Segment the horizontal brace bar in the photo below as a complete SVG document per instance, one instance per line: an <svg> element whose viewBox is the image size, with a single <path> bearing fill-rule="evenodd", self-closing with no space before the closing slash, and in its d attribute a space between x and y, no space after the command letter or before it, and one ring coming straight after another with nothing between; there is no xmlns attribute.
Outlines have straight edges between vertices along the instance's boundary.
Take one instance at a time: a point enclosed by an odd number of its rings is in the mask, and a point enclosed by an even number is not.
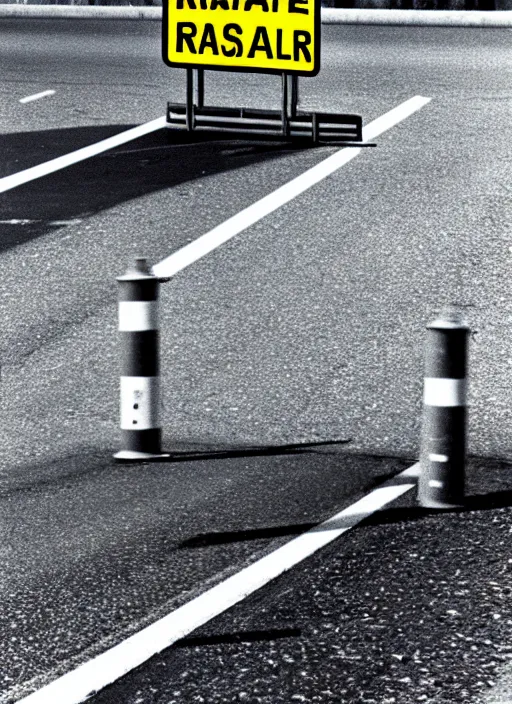
<svg viewBox="0 0 512 704"><path fill-rule="evenodd" d="M195 113L196 126L205 125L211 126L216 124L237 125L245 126L249 128L253 126L264 128L264 127L275 128L282 126L281 120L272 120L252 119L244 117L206 117ZM320 131L327 130L331 131L334 130L356 136L358 136L358 131L356 128L342 124L328 123L320 123L319 126ZM292 128L297 129L303 128L312 130L312 121L298 121L292 120L290 124ZM183 116L171 113L169 117L169 121L179 124L185 124L185 120Z"/></svg>
<svg viewBox="0 0 512 704"><path fill-rule="evenodd" d="M355 132L359 131L357 127L349 123L327 123L320 120L319 123L322 128L335 129L340 129L344 128L351 131Z"/></svg>
<svg viewBox="0 0 512 704"><path fill-rule="evenodd" d="M219 132L235 134L244 134L248 136L257 135L276 137L282 137L282 129L276 130L263 130L257 129L245 130L240 127L235 126L231 127L227 126L219 127L204 125L196 127L194 131L202 131ZM327 135L320 135L320 141L331 143L335 142L348 147L373 147L378 146L374 143L358 142L353 140L347 141L342 134L338 135L332 134ZM302 131L292 130L289 136L297 138L308 139L312 139L312 130L308 132ZM167 123L171 129L184 130L186 125L176 123Z"/></svg>
<svg viewBox="0 0 512 704"><path fill-rule="evenodd" d="M261 127L265 127L267 125L270 127L275 127L282 124L280 120L262 120L237 117L207 117L199 115L196 115L196 122L198 125L203 124L221 123L222 124L238 124L250 126L252 125Z"/></svg>

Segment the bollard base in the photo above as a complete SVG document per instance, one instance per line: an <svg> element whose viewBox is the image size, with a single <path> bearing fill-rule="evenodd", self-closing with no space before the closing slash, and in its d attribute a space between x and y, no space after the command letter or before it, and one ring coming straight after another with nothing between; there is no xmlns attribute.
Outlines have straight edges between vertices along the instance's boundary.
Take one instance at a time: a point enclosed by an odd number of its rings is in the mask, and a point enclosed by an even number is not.
<svg viewBox="0 0 512 704"><path fill-rule="evenodd" d="M419 505L424 508L440 510L452 510L461 509L465 506L463 503L449 503L431 500L423 500L419 499Z"/></svg>
<svg viewBox="0 0 512 704"><path fill-rule="evenodd" d="M113 456L116 460L124 462L142 462L152 460L156 460L168 458L170 457L170 453L150 453L126 450L117 453Z"/></svg>

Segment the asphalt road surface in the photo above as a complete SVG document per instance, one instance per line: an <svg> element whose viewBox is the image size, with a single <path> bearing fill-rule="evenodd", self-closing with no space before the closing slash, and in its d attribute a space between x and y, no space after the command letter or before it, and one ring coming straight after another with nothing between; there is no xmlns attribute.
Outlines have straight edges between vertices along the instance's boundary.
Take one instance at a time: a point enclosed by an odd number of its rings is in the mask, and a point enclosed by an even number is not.
<svg viewBox="0 0 512 704"><path fill-rule="evenodd" d="M160 291L164 445L173 460L151 465L116 466L111 457L118 448L117 278L139 254L156 263L335 152L333 147L306 149L262 141L192 139L162 130L0 195L1 310L0 354L3 419L0 432L2 594L0 672L1 703L16 701L164 615L353 502L417 460L419 440L425 325L447 304L459 308L471 327L468 504L463 511L435 516L415 509L411 493L383 512L93 699L104 703L239 702L489 702L510 651L510 505L512 326L511 286L512 34L507 30L324 26L320 76L300 81L303 108L361 113L366 124L417 94L432 101L384 134L347 165L174 277ZM163 66L157 22L4 20L0 22L0 179L163 115L167 100L184 100L184 72ZM277 108L280 82L276 77L208 72L206 103ZM46 91L55 92L22 104L19 100Z"/></svg>

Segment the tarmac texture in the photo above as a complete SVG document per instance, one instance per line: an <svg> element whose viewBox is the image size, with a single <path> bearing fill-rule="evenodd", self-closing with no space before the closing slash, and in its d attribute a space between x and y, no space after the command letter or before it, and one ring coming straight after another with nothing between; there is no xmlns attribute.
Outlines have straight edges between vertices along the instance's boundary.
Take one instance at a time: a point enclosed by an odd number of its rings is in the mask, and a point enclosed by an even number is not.
<svg viewBox="0 0 512 704"><path fill-rule="evenodd" d="M94 698L94 704L111 704L121 701L131 704L177 704L187 702L267 704L291 702L345 702L361 704L409 704L416 701L432 704L483 704L493 700L487 697L512 658L511 558L509 544L512 527L510 465L472 461L468 475L468 497L465 509L451 513L434 513L412 506L411 496L384 510L292 571L223 615Z"/></svg>
<svg viewBox="0 0 512 704"><path fill-rule="evenodd" d="M335 152L333 147L305 149L273 142L191 138L162 131L0 195L2 447L0 458L2 589L1 703L10 704L127 636L358 499L417 460L420 434L425 326L447 304L462 310L471 328L468 498L463 511L435 514L416 509L414 492L118 683L96 695L97 702L336 702L496 704L510 689L510 464L512 460L510 232L511 94L510 30L327 26L323 31L323 68L318 78L301 82L301 104L307 109L361 113L366 124L417 94L432 98L428 105L383 136L341 170L179 274L161 289L162 424L171 462L124 467L112 461L118 441L117 278L139 254L156 263ZM164 115L166 100L184 100L184 72L168 70L161 61L158 22L1 20L0 25L0 112L2 116L0 178ZM207 75L206 100L222 105L279 106L279 80L269 76ZM50 89L52 95L23 105L19 100Z"/></svg>

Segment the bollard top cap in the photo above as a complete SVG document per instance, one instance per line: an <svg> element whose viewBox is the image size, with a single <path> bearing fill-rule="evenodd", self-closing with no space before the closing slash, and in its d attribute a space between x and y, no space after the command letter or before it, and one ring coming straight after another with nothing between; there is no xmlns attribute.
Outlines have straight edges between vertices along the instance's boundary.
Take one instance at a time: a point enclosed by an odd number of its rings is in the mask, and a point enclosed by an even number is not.
<svg viewBox="0 0 512 704"><path fill-rule="evenodd" d="M427 325L427 329L465 330L469 332L470 330L469 326L464 321L462 312L452 307L446 307L440 311L439 316L433 321Z"/></svg>
<svg viewBox="0 0 512 704"><path fill-rule="evenodd" d="M147 258L143 257L136 257L135 260L134 265L130 271L134 273L149 274L150 273L149 264L148 266Z"/></svg>
<svg viewBox="0 0 512 704"><path fill-rule="evenodd" d="M129 281L149 279L157 279L151 271L146 257L135 257L134 264L129 267L124 275L116 278L119 281Z"/></svg>

